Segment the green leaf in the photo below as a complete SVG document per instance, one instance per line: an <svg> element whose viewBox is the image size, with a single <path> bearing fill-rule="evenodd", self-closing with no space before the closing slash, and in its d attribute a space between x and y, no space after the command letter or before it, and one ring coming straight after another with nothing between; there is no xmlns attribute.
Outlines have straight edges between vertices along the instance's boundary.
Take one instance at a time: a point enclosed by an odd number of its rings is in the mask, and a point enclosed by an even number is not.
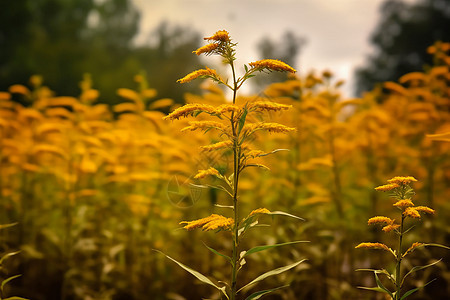
<svg viewBox="0 0 450 300"><path fill-rule="evenodd" d="M298 219L304 221L304 219L300 217L284 212L280 211L275 211L268 213L271 215L279 215L286 216Z"/></svg>
<svg viewBox="0 0 450 300"><path fill-rule="evenodd" d="M219 208L225 208L234 209L234 207L233 206L223 205L217 204L215 204L213 205Z"/></svg>
<svg viewBox="0 0 450 300"><path fill-rule="evenodd" d="M391 291L386 288L379 279L377 273L378 272L374 272L374 274L376 281L378 287L385 291L385 293L389 294L394 300L394 297Z"/></svg>
<svg viewBox="0 0 450 300"><path fill-rule="evenodd" d="M233 265L232 260L229 256L223 254L210 247L205 244L204 243L205 247L206 247L211 251L216 254L223 257Z"/></svg>
<svg viewBox="0 0 450 300"><path fill-rule="evenodd" d="M440 262L443 259L440 259L436 261L427 265L421 266L416 266L411 269L407 274L405 274L402 280L401 285L402 287L406 277L417 271L427 268L436 264Z"/></svg>
<svg viewBox="0 0 450 300"><path fill-rule="evenodd" d="M424 285L408 291L400 298L400 300L404 300L404 299L418 290L424 287L429 284L435 280L437 279L434 279L430 281Z"/></svg>
<svg viewBox="0 0 450 300"><path fill-rule="evenodd" d="M0 230L7 228L12 227L18 224L16 221L15 223L5 224L0 224Z"/></svg>
<svg viewBox="0 0 450 300"><path fill-rule="evenodd" d="M6 254L0 258L0 264L1 266L3 262L10 257L11 257L21 252L22 251L17 251L15 252L11 252Z"/></svg>
<svg viewBox="0 0 450 300"><path fill-rule="evenodd" d="M248 72L248 68L246 64L244 64L244 68L246 73Z"/></svg>
<svg viewBox="0 0 450 300"><path fill-rule="evenodd" d="M213 283L210 279L199 272L192 269L188 267L180 262L158 250L154 250L162 254L177 264L182 268L193 275L194 276L202 282L212 286L219 290L224 294L227 299L229 299L229 298L226 292L225 287L220 287Z"/></svg>
<svg viewBox="0 0 450 300"><path fill-rule="evenodd" d="M269 271L259 276L246 285L241 288L236 292L238 292L258 282L263 280L268 277L275 275L277 275L293 268L305 261L307 259L303 259L292 264L282 267Z"/></svg>
<svg viewBox="0 0 450 300"><path fill-rule="evenodd" d="M242 115L239 120L238 132L237 134L239 135L245 123L246 118L248 111L246 107L244 107L244 110Z"/></svg>
<svg viewBox="0 0 450 300"><path fill-rule="evenodd" d="M244 257L254 253L262 251L273 248L282 246L287 245L299 243L307 242L309 241L292 241L294 242L289 242L277 244L272 245L258 246L254 247L250 249L245 253Z"/></svg>
<svg viewBox="0 0 450 300"><path fill-rule="evenodd" d="M258 299L267 294L272 292L289 286L290 285L286 285L284 286L283 286L267 290L259 291L252 294L245 299L246 300L254 300Z"/></svg>
<svg viewBox="0 0 450 300"><path fill-rule="evenodd" d="M5 298L2 300L29 300L29 299L16 296L11 297Z"/></svg>
<svg viewBox="0 0 450 300"><path fill-rule="evenodd" d="M8 278L3 281L2 282L0 288L3 291L5 285L9 282L16 278L17 278L21 276L20 274L18 275L12 276Z"/></svg>

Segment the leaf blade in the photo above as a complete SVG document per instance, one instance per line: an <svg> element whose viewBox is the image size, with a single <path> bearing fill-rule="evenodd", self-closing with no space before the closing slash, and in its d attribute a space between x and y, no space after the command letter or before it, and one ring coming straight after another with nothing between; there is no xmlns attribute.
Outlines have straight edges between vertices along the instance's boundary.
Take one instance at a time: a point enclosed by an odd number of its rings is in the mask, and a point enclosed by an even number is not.
<svg viewBox="0 0 450 300"><path fill-rule="evenodd" d="M291 242L281 243L272 245L258 246L256 246L248 250L244 256L244 257L249 255L255 253L273 248L282 246L287 245L299 243L305 242L309 242L307 241L293 241Z"/></svg>

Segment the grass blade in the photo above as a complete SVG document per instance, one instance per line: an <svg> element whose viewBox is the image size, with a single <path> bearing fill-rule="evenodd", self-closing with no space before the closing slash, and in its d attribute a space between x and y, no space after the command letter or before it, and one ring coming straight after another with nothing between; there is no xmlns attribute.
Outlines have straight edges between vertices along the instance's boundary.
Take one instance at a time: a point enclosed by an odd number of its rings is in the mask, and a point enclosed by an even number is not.
<svg viewBox="0 0 450 300"><path fill-rule="evenodd" d="M292 264L282 267L269 271L259 276L246 285L239 289L238 292L258 282L263 280L268 277L279 274L286 271L291 269L295 267L306 260L307 259L303 259Z"/></svg>
<svg viewBox="0 0 450 300"><path fill-rule="evenodd" d="M244 256L244 257L254 253L277 247L287 245L299 243L305 242L309 242L307 241L292 241L294 242L289 242L277 244L271 245L261 246L257 246L252 248L248 250Z"/></svg>
<svg viewBox="0 0 450 300"><path fill-rule="evenodd" d="M283 286L267 290L259 291L252 294L245 299L246 300L254 300L258 299L267 294L272 292L283 288L288 287L288 285L284 285L286 286Z"/></svg>

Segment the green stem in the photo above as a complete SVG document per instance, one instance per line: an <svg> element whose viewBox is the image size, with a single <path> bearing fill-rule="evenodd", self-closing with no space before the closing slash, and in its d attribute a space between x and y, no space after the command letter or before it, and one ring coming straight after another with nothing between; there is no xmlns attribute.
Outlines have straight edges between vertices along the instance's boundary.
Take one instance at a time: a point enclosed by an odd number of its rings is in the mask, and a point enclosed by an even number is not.
<svg viewBox="0 0 450 300"><path fill-rule="evenodd" d="M232 267L231 290L231 295L230 300L236 300L237 287L238 253L239 240L238 233L239 226L238 201L238 185L240 165L240 149L237 131L236 130L236 124L234 120L234 112L232 112L231 117L231 122L233 141L234 168L233 169L233 200L234 220L234 224L232 250ZM233 105L236 101L237 89L238 89L237 84L235 70L233 62L231 60L230 64L232 71L234 85L233 92Z"/></svg>
<svg viewBox="0 0 450 300"><path fill-rule="evenodd" d="M396 259L397 261L395 274L396 284L396 291L395 298L392 300L397 300L401 298L400 296L401 288L401 269L402 253L401 248L402 250L402 241L404 230L404 221L405 217L402 215L400 230L399 243L397 251L397 255Z"/></svg>

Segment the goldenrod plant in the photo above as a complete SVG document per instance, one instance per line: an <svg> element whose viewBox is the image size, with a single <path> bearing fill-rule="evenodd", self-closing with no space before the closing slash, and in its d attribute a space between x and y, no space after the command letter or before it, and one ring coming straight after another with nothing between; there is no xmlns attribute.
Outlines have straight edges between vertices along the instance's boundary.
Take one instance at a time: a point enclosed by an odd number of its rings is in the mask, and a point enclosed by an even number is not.
<svg viewBox="0 0 450 300"><path fill-rule="evenodd" d="M289 109L291 106L260 99L239 103L237 93L244 83L258 72L264 71L268 72L275 71L295 73L295 69L281 61L272 59L264 59L244 65L245 72L241 77L237 77L235 65L235 50L236 44L231 39L227 31L222 30L205 39L210 43L194 51L195 54L218 55L223 58L223 62L231 67L232 81L225 80L213 69L208 68L197 70L178 80L181 83L186 83L198 78L209 78L220 85L224 85L232 91L232 102L215 107L211 105L192 103L182 106L165 117L167 121L191 116L196 117L203 113L217 119L211 120L192 121L181 131L193 131L197 130L205 132L212 130L217 131L222 140L216 143L200 147L204 151L214 151L231 150L233 156L231 174L226 174L211 166L207 169L200 170L194 178L201 179L210 176L218 178L224 184L208 186L221 190L228 195L231 201L231 205L217 205L217 209L232 210L231 217L215 214L197 220L181 222L185 229L190 230L200 228L205 231L230 232L232 241L231 256L220 253L211 247L206 246L212 252L224 258L229 262L231 269L231 277L229 283L216 284L207 277L183 264L171 257L166 256L201 281L214 287L220 291L226 299L234 300L248 288L270 276L276 275L296 267L304 261L303 259L283 267L266 272L247 283L243 285L238 281L238 273L245 264L248 256L255 253L277 247L302 242L298 241L277 244L258 246L245 250L241 248L241 241L245 233L250 229L258 226L258 220L265 215L279 215L292 217L301 220L301 218L285 212L277 211L270 211L266 208L259 208L252 211L245 217L241 218L240 204L239 181L244 170L251 167L269 169L264 165L257 162L258 158L275 153L284 149L279 149L268 152L262 150L252 149L251 139L258 131L265 131L271 133L288 133L297 129L277 123L272 123L261 121L256 121L255 115L262 117L263 113L273 112L280 112ZM255 292L248 296L246 300L257 299L284 286Z"/></svg>
<svg viewBox="0 0 450 300"><path fill-rule="evenodd" d="M432 280L419 287L414 288L407 291L402 291L406 278L416 272L437 264L442 260L438 260L426 265L412 267L408 272L404 273L402 261L418 248L433 246L449 249L448 247L439 244L418 242L414 242L405 250L403 242L405 235L414 228L415 224L410 225L410 221L420 220L424 214L433 215L436 211L427 206L417 206L413 203L411 198L415 194L410 184L417 181L413 176L397 176L389 180L388 179L387 184L374 188L378 191L391 192L391 196L395 199L394 207L400 211L400 221L384 216L377 216L373 217L368 220L368 225L381 225L383 232L396 234L398 238L398 245L394 250L385 244L378 242L368 242L360 243L356 248L383 250L391 254L395 260L395 271L392 273L385 269L359 269L359 271L368 271L373 272L377 286L372 288L364 287L360 288L388 294L391 300L403 300L420 289L432 282ZM393 289L387 288L380 279L378 275L385 275L392 284Z"/></svg>
<svg viewBox="0 0 450 300"><path fill-rule="evenodd" d="M22 297L14 296L7 297L5 288L8 283L13 280L21 276L20 274L18 275L8 276L8 273L4 265L5 261L11 257L20 253L20 251L17 251L13 252L9 252L0 255L0 300L28 300ZM14 226L18 223L13 223L9 224L0 224L0 230L10 227ZM7 276L4 280L3 277L5 275Z"/></svg>

